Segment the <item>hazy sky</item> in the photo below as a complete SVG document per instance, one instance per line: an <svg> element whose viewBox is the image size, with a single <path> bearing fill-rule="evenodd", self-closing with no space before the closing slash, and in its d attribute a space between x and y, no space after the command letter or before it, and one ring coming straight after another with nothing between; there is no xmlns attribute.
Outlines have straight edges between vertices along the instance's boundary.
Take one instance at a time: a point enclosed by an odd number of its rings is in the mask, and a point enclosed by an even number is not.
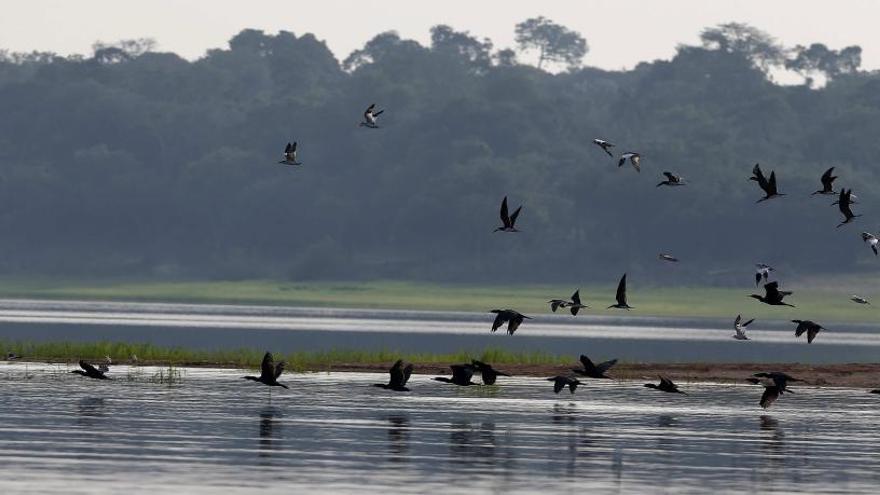
<svg viewBox="0 0 880 495"><path fill-rule="evenodd" d="M88 53L95 40L110 42L126 38L153 37L163 51L172 51L191 59L201 56L208 48L225 47L228 38L245 27L274 32L284 29L299 35L309 31L325 41L340 60L380 31L397 30L402 36L427 43L430 26L443 23L493 40L496 47L513 46L513 25L527 18L542 15L584 34L591 48L584 63L608 69L630 68L640 61L671 57L679 43L696 44L701 28L727 21L745 22L765 30L787 45L822 42L834 48L858 43L863 49L863 68L880 68L880 40L875 23L880 17L880 0L848 0L844 2L796 0L588 0L574 1L466 0L423 1L405 0L309 1L255 0L20 0L6 3L0 22L0 48L15 51L53 51L61 54Z"/></svg>

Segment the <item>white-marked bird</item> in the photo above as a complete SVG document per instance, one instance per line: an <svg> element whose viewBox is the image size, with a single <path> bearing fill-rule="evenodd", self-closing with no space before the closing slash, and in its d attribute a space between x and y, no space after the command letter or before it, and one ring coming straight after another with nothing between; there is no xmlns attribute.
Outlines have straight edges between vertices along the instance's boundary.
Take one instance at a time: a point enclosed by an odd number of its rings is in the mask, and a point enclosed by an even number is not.
<svg viewBox="0 0 880 495"><path fill-rule="evenodd" d="M767 283L769 278L770 273L776 269L766 264L762 263L756 263L755 283L756 287L759 285L762 279Z"/></svg>
<svg viewBox="0 0 880 495"><path fill-rule="evenodd" d="M864 242L868 243L876 256L878 255L878 244L880 241L877 237L870 233L866 232L861 232L861 236Z"/></svg>
<svg viewBox="0 0 880 495"><path fill-rule="evenodd" d="M283 155L283 160L277 163L281 164L296 166L301 165L301 163L297 161L297 142L292 143L288 142L285 148Z"/></svg>
<svg viewBox="0 0 880 495"><path fill-rule="evenodd" d="M383 110L375 111L376 104L372 103L363 114L364 121L359 124L360 126L372 128L379 128L377 122L377 118L385 111Z"/></svg>
<svg viewBox="0 0 880 495"><path fill-rule="evenodd" d="M856 295L851 295L850 300L859 304L868 305L870 305L870 303L866 298Z"/></svg>
<svg viewBox="0 0 880 495"><path fill-rule="evenodd" d="M613 154L609 149L615 146L615 145L603 139L596 138L592 141L610 156L613 158Z"/></svg>
<svg viewBox="0 0 880 495"><path fill-rule="evenodd" d="M668 171L664 171L663 175L668 179L659 183L658 183L656 187L664 186L683 186L687 184L684 182L683 177L674 174Z"/></svg>
<svg viewBox="0 0 880 495"><path fill-rule="evenodd" d="M737 340L750 340L746 334L746 327L754 321L754 319L751 319L745 322L742 322L742 318L740 314L735 318L734 327L736 334L732 337Z"/></svg>
<svg viewBox="0 0 880 495"><path fill-rule="evenodd" d="M621 154L618 163L619 167L623 166L626 161L629 160L631 164L636 170L638 172L640 172L640 154L635 152L628 152Z"/></svg>
<svg viewBox="0 0 880 495"><path fill-rule="evenodd" d="M672 255L665 253L660 253L659 255L659 259L664 261L671 262L679 262L679 259Z"/></svg>

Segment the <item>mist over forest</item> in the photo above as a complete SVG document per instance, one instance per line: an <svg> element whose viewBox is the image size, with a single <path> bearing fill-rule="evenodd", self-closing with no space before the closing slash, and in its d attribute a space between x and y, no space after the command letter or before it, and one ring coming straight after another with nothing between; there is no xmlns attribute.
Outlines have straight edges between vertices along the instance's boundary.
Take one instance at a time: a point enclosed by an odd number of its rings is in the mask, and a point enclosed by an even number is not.
<svg viewBox="0 0 880 495"><path fill-rule="evenodd" d="M446 26L433 27L429 47L386 31L340 61L315 34L242 30L224 47L193 61L159 51L150 39L95 44L94 53L78 56L0 51L0 276L125 277L170 279L405 280L453 282L613 284L623 271L644 283L728 285L750 280L754 262L768 262L788 276L876 271L877 260L858 234L879 228L876 156L880 156L880 74L861 70L859 47L785 46L753 27L730 23L705 29L699 46L680 46L673 59L643 62L631 70L609 71L589 66L589 33L575 33L542 18L518 24L516 47L496 47L490 40ZM842 228L833 197L816 195L820 174L834 165L838 187L853 187L861 217ZM775 171L783 198L756 205L762 193L749 177L754 163ZM641 174L609 157L591 141L598 136L617 144L615 152L636 151L642 154ZM524 205L517 224L522 234L497 233L499 203L506 194L513 208ZM298 141L301 168L278 165L286 142ZM376 130L357 126L370 103L385 111ZM657 188L664 170L685 176L687 187ZM775 73L799 74L803 84L778 85ZM676 266L658 261L660 251L682 259Z"/></svg>

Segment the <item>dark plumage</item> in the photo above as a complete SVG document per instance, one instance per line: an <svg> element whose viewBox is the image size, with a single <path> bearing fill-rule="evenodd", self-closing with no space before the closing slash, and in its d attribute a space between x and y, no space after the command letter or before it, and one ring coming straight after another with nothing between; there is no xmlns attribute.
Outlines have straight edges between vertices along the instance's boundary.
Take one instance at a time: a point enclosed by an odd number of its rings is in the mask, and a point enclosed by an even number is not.
<svg viewBox="0 0 880 495"><path fill-rule="evenodd" d="M512 376L505 372L494 369L491 365L477 360L472 360L471 366L473 367L475 371L480 373L484 385L494 385L498 376Z"/></svg>
<svg viewBox="0 0 880 495"><path fill-rule="evenodd" d="M96 368L92 365L84 360L80 360L79 365L82 369L69 371L72 373L87 377L97 379L110 379L105 376L104 372Z"/></svg>
<svg viewBox="0 0 880 495"><path fill-rule="evenodd" d="M640 154L633 152L626 152L621 155L618 162L619 167L623 166L628 159L630 162L634 169L635 168L637 172L640 172Z"/></svg>
<svg viewBox="0 0 880 495"><path fill-rule="evenodd" d="M673 383L670 379L659 375L660 380L660 384L648 383L643 386L649 388L658 390L669 393L674 393L685 394L685 392L679 390L677 385Z"/></svg>
<svg viewBox="0 0 880 495"><path fill-rule="evenodd" d="M375 111L376 104L372 103L363 114L364 121L359 124L360 126L372 128L380 128L377 124L377 117L381 115L385 111L383 110Z"/></svg>
<svg viewBox="0 0 880 495"><path fill-rule="evenodd" d="M627 304L626 285L626 279L627 275L625 273L620 280L618 286L616 293L616 304L609 306L608 309L614 308L619 309L624 309L628 310L635 309Z"/></svg>
<svg viewBox="0 0 880 495"><path fill-rule="evenodd" d="M769 181L764 175L760 168L759 164L755 164L752 172L753 176L749 178L756 181L761 189L765 192L765 196L757 201L755 202L760 202L786 195L778 192L776 180L775 171L771 171Z"/></svg>
<svg viewBox="0 0 880 495"><path fill-rule="evenodd" d="M452 373L452 378L442 377L435 377L434 380L446 383L449 383L461 386L479 385L471 380L475 371L475 367L470 364L457 364L450 366Z"/></svg>
<svg viewBox="0 0 880 495"><path fill-rule="evenodd" d="M812 343L819 331L825 329L822 326L810 320L790 320L798 325L795 331L795 336L799 337L805 332L807 333L807 337L808 343Z"/></svg>
<svg viewBox="0 0 880 495"><path fill-rule="evenodd" d="M283 156L283 160L277 163L296 166L301 165L301 163L297 161L297 142L288 142L285 148Z"/></svg>
<svg viewBox="0 0 880 495"><path fill-rule="evenodd" d="M244 376L243 379L249 380L261 383L268 386L279 386L288 389L288 386L277 381L283 372L285 363L282 361L276 364L275 365L273 357L270 352L266 352L261 363L261 374L259 377L251 376Z"/></svg>
<svg viewBox="0 0 880 495"><path fill-rule="evenodd" d="M838 201L838 206L839 210L844 216L844 220L836 226L838 228L850 222L855 218L862 215L855 215L851 209L851 203L852 189L841 189Z"/></svg>
<svg viewBox="0 0 880 495"><path fill-rule="evenodd" d="M753 378L748 378L747 381L754 384L760 384L764 386L765 390L759 402L760 406L765 409L769 408L778 398L786 392L795 393L787 388L787 384L790 382L802 381L782 372L761 372L753 374Z"/></svg>
<svg viewBox="0 0 880 495"><path fill-rule="evenodd" d="M590 308L582 303L579 294L579 288L572 295L569 301L558 299L553 299L547 302L551 305L551 309L554 313L559 308L569 307L572 315L577 315L577 314L581 308Z"/></svg>
<svg viewBox="0 0 880 495"><path fill-rule="evenodd" d="M767 283L769 278L770 273L776 269L766 264L762 263L758 263L754 266L756 267L755 278L755 282L756 288L763 278L764 283Z"/></svg>
<svg viewBox="0 0 880 495"><path fill-rule="evenodd" d="M506 309L502 310L498 309L494 309L489 312L496 314L491 331L494 332L505 323L508 323L507 333L512 336L525 319L531 319L531 318L511 309Z"/></svg>
<svg viewBox="0 0 880 495"><path fill-rule="evenodd" d="M560 375L546 379L553 382L554 382L554 392L558 394L562 389L568 386L571 394L574 394L577 387L581 382L575 378L571 377L563 376Z"/></svg>
<svg viewBox="0 0 880 495"><path fill-rule="evenodd" d="M822 189L814 192L810 195L814 195L818 194L823 195L827 195L836 194L836 191L833 190L833 183L837 176L832 176L835 167L831 167L824 172L820 179L822 185Z"/></svg>
<svg viewBox="0 0 880 495"><path fill-rule="evenodd" d="M521 205L514 211L512 215L508 215L508 209L507 196L505 196L501 204L500 213L500 217L503 225L495 229L495 232L499 231L506 232L519 232L519 230L515 228L515 224L522 207Z"/></svg>
<svg viewBox="0 0 880 495"><path fill-rule="evenodd" d="M686 183L681 176L678 176L668 171L664 171L663 174L667 179L659 183L658 183L656 187L665 186L682 186L686 185Z"/></svg>
<svg viewBox="0 0 880 495"><path fill-rule="evenodd" d="M793 294L791 291L780 291L778 288L778 282L774 281L764 285L765 295L752 294L749 296L769 305L781 305L795 307L794 305L783 302L783 298Z"/></svg>
<svg viewBox="0 0 880 495"><path fill-rule="evenodd" d="M599 379L608 379L612 378L605 374L608 370L616 364L618 360L614 359L600 363L597 365L592 362L586 355L580 355L580 361L583 365L583 369L578 368L572 369L573 372L587 377Z"/></svg>
<svg viewBox="0 0 880 495"><path fill-rule="evenodd" d="M373 384L373 386L389 390L409 392L409 389L405 386L411 376L413 369L413 365L410 363L405 366L403 360L399 358L389 370L390 378L388 384Z"/></svg>

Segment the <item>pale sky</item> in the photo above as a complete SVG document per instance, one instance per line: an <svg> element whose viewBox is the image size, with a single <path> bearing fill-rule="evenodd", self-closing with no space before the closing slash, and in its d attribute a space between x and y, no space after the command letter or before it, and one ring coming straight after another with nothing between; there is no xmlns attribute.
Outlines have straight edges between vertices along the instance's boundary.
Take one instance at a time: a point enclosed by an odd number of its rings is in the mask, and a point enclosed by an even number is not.
<svg viewBox="0 0 880 495"><path fill-rule="evenodd" d="M631 68L639 62L671 57L679 43L697 44L699 32L704 27L731 21L746 22L770 33L786 45L821 42L835 49L858 43L863 49L863 69L880 69L880 35L875 24L880 17L880 0L821 1L801 0L589 0L572 1L470 0L419 1L415 0L312 0L308 1L258 0L18 0L5 3L0 23L0 48L12 51L51 51L65 55L73 53L90 54L92 42L144 37L155 38L159 51L173 51L189 59L199 58L210 48L226 47L228 39L243 28L256 28L272 33L284 29L300 35L310 31L326 43L340 60L382 31L395 30L403 37L428 43L430 26L443 23L477 36L490 38L497 48L513 46L513 25L527 18L542 15L581 33L588 41L590 49L583 63L607 69Z"/></svg>

